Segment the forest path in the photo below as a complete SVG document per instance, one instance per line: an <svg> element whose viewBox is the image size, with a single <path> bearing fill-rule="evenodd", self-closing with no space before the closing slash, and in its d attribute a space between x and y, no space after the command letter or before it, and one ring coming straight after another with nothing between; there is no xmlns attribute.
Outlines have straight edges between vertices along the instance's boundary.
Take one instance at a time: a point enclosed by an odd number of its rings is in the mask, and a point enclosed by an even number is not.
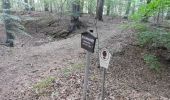
<svg viewBox="0 0 170 100"><path fill-rule="evenodd" d="M57 93L58 95L53 96L58 100L73 100L77 99L80 100L82 91L82 87L84 71L85 55L85 51L80 46L80 38L81 40L80 34L71 37L63 40L46 43L38 46L27 46L21 47L21 44L17 44L17 46L13 48L9 48L1 46L0 49L0 78L0 99L3 100L9 99L14 100L14 99L21 100L29 100L31 99L36 100L37 98L36 93L31 91L35 83L52 76L56 79L54 84L59 86L55 86L55 90L51 92L54 94ZM114 51L111 53L122 52L123 47L127 45L128 37L131 35L127 33L129 32L123 33L120 31L119 27L121 23L118 19L114 19L116 20L111 20L102 22L98 22L97 27L97 32L99 33L100 44L100 48L105 47L109 47L109 50ZM94 89L91 95L89 100L98 100L100 93L95 94L93 93L99 92L98 86L100 81L99 79L97 84L96 82L90 83ZM98 79L96 74L99 74L100 72L95 65L97 60L95 60L96 54L92 55L92 64L95 67L92 72L94 75L90 77L90 80ZM131 96L132 98L136 96L135 94L137 94L139 98L141 95L145 97L152 96L146 92L141 94L134 91L133 97L131 92ZM119 84L123 84L116 79L116 81L112 82L113 86L119 90L122 88ZM51 100L51 94L46 97L42 96L38 96L38 100ZM110 95L108 100L112 100L115 98L119 98L123 100L124 96L114 96ZM96 27L94 25L88 29L95 29L94 36L96 31ZM94 20L89 20L89 22L94 22ZM122 95L124 94L123 91L122 89Z"/></svg>
<svg viewBox="0 0 170 100"><path fill-rule="evenodd" d="M32 87L33 84L45 77L52 76L60 74L63 74L63 72L59 72L63 69L70 66L70 64L76 64L80 63L81 64L86 61L83 61L84 57L83 55L83 58L80 56L84 54L84 50L80 48L80 39L81 39L80 35L81 34L73 36L73 37L58 41L51 42L38 46L26 47L28 46L20 47L21 44L19 44L15 47L13 48L1 47L0 51L1 49L0 55L1 53L0 62L1 60L0 69L0 98L5 99L3 98L8 98L15 99L14 95L16 95L17 97L18 92L25 91L25 88ZM98 33L99 31L100 39L101 44L103 42L102 41L106 40L112 36L119 33L120 35L120 32L116 32L115 28L116 28L117 25L113 23L114 24L102 23L104 22L99 22L97 28ZM90 29L96 29L95 27L91 27Z"/></svg>

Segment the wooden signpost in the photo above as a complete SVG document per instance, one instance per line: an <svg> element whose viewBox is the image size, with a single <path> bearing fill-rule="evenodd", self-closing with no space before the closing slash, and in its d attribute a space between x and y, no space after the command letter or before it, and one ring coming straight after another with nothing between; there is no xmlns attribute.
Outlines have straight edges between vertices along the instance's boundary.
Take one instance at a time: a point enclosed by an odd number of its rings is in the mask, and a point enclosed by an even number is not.
<svg viewBox="0 0 170 100"><path fill-rule="evenodd" d="M86 61L87 60L85 71L84 83L83 92L83 100L88 100L87 97L87 92L88 88L87 90L88 82L89 73L90 59L90 53L94 53L95 45L96 41L96 37L95 37L89 32L85 32L81 34L81 48L85 49L87 51L86 55L87 55ZM104 97L105 87L104 89L105 81L105 77L106 69L108 69L109 64L111 56L111 55L107 49L105 48L101 50L99 54L100 58L99 57L100 63L100 67L104 68L103 69L102 76L102 98L100 99L104 100L105 96Z"/></svg>
<svg viewBox="0 0 170 100"><path fill-rule="evenodd" d="M104 100L105 96L104 97L105 90L105 86L104 88L105 84L105 79L106 69L108 69L111 56L111 55L107 49L105 48L101 50L99 55L100 57L100 67L104 68L103 69L102 74L102 96L101 100Z"/></svg>
<svg viewBox="0 0 170 100"><path fill-rule="evenodd" d="M88 88L87 90L88 82L89 73L90 59L90 53L94 53L95 45L96 41L96 37L95 37L89 32L84 32L83 34L82 32L81 39L81 48L85 49L87 52L86 56L87 55L86 61L87 60L85 71L84 83L83 92L83 100L87 100L87 92Z"/></svg>

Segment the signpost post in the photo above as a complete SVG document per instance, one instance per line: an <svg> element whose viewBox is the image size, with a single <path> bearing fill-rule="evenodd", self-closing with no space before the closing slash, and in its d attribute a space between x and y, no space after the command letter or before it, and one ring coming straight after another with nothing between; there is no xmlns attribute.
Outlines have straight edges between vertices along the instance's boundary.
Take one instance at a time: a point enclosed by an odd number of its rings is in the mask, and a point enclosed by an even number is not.
<svg viewBox="0 0 170 100"><path fill-rule="evenodd" d="M94 53L95 45L96 41L96 37L95 37L91 34L89 33L91 32L84 32L83 34L82 32L81 39L81 47L86 50L87 50L87 56L86 60L87 60L85 71L84 83L83 92L83 100L87 100L87 92L88 88L87 90L88 82L89 73L90 59L90 53Z"/></svg>
<svg viewBox="0 0 170 100"><path fill-rule="evenodd" d="M106 76L105 78L106 68L101 68L103 69L102 74L102 99L100 100L104 100L105 96L104 97L105 87L105 80Z"/></svg>
<svg viewBox="0 0 170 100"><path fill-rule="evenodd" d="M104 97L105 87L105 77L106 69L108 69L111 56L111 55L107 49L105 48L101 50L100 55L100 66L103 67L102 74L102 96L101 100L104 100L105 96Z"/></svg>
<svg viewBox="0 0 170 100"><path fill-rule="evenodd" d="M90 59L90 52L86 51L87 52L87 56L86 60L87 60L85 71L84 83L83 94L83 100L87 100L87 91L88 81L89 73Z"/></svg>

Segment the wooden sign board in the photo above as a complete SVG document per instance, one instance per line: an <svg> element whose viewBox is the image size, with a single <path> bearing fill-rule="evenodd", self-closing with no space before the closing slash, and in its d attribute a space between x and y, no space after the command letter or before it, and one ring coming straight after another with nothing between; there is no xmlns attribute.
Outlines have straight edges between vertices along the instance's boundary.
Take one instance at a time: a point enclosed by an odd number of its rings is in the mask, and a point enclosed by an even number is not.
<svg viewBox="0 0 170 100"><path fill-rule="evenodd" d="M96 41L96 37L95 37L91 34L88 32L84 32L83 34L82 32L81 39L81 48L82 48L92 53L94 53L95 45Z"/></svg>
<svg viewBox="0 0 170 100"><path fill-rule="evenodd" d="M101 50L100 53L100 66L104 68L108 69L110 60L111 59L111 55L109 51L105 48Z"/></svg>

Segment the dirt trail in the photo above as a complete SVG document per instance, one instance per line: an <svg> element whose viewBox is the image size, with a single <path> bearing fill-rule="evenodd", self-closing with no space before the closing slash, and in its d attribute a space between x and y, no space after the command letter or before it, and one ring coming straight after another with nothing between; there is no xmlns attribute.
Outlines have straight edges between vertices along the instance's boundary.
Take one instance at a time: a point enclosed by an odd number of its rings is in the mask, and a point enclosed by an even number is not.
<svg viewBox="0 0 170 100"><path fill-rule="evenodd" d="M13 48L9 48L2 46L0 48L0 99L3 100L9 100L9 99L13 100L17 99L18 100L28 100L32 99L47 100L52 100L51 96L43 97L45 96L40 96L37 98L34 93L30 92L34 84L47 77L51 76L55 77L56 81L55 84L60 83L60 86L53 92L59 91L59 96L55 96L56 100L80 100L81 96L82 89L83 77L84 72L83 71L84 67L80 68L82 69L71 72L70 77L64 75L68 73L65 70L77 64L80 66L84 66L85 53L83 49L80 48L80 34L71 37L63 40L46 43L39 46L27 46L21 47L21 44L18 42L17 46ZM122 52L123 47L127 46L128 39L127 39L130 35L126 33L121 33L118 28L119 23L118 24L115 20L107 22L99 22L97 28L97 32L99 32L100 40L100 48L108 46L112 53L118 52ZM142 94L127 86L120 82L118 78L116 81L112 82L114 88L117 87L117 93L122 85L127 90L125 91L131 92L130 90L134 91L135 94L131 93L132 97L139 96L153 97L153 98L146 100L156 100L150 93L146 92ZM94 95L98 90L95 91L95 87L96 88L100 88L96 85L100 83L90 83L94 89L92 95L88 98L91 100L99 100L98 96L101 94ZM107 100L121 100L128 99L123 96L112 96L111 94ZM96 73L93 78L97 78L97 74L101 72L95 68L90 73ZM92 61L93 65L95 65L95 55ZM76 84L81 85L75 89ZM163 100L169 100L163 97L162 96ZM95 26L91 27L91 28L95 30ZM121 91L121 95L124 95L123 91ZM140 98L137 100L141 100ZM95 31L94 34L95 36Z"/></svg>

